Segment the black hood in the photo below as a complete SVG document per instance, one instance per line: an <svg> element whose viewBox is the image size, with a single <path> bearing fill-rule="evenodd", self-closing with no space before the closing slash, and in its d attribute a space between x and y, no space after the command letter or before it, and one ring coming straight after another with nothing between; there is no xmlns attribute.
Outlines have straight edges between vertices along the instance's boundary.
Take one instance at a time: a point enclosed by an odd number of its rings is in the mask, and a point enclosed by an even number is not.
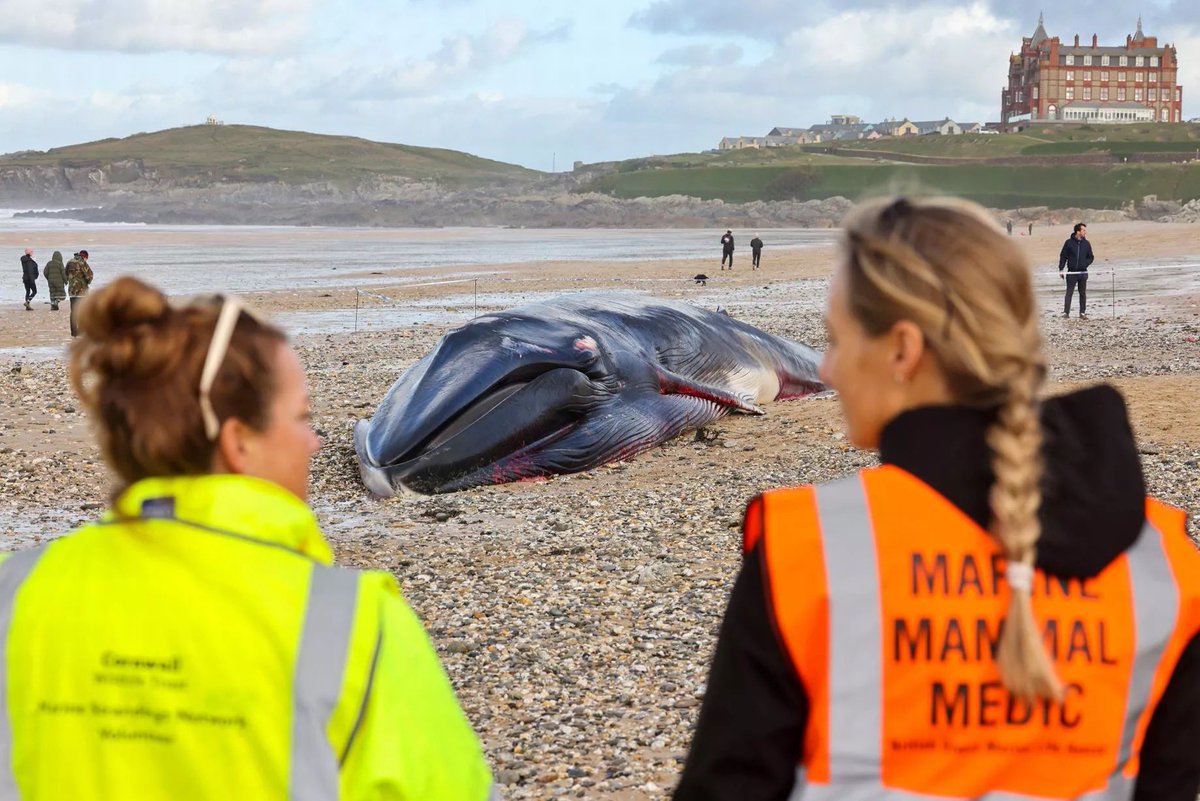
<svg viewBox="0 0 1200 801"><path fill-rule="evenodd" d="M1044 475L1042 480L1043 500L1039 513L1042 528L1037 555L1038 567L1056 576L1081 578L1094 576L1136 541L1144 522L1146 492L1138 451L1123 399L1114 387L1102 385L1048 399L1042 405ZM880 459L910 472L935 489L986 529L991 518L988 495L993 477L985 435L997 412L957 406L932 406L909 410L891 421L881 434Z"/></svg>

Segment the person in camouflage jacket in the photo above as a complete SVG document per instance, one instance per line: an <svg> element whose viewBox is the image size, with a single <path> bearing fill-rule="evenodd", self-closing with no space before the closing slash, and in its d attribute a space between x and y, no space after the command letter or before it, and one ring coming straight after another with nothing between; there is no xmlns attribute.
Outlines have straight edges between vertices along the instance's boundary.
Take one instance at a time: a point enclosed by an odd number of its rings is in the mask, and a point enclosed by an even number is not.
<svg viewBox="0 0 1200 801"><path fill-rule="evenodd" d="M65 268L68 294L70 301L70 326L72 338L77 336L76 311L78 303L86 296L94 276L93 272L88 263L88 251L82 250L72 260L68 262Z"/></svg>

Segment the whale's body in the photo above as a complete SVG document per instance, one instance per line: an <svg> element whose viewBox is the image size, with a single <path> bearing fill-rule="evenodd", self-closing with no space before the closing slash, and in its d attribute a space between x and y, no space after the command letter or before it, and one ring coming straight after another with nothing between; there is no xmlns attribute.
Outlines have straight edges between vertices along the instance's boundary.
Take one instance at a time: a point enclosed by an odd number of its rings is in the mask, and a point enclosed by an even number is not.
<svg viewBox="0 0 1200 801"><path fill-rule="evenodd" d="M432 351L401 375L370 418L355 425L354 442L364 483L374 494L386 496L401 491L437 493L585 470L631 456L734 411L761 413L758 402L810 395L824 389L817 376L819 354L811 348L769 334L725 315L683 303L623 293L586 293L520 307L476 319L446 334Z"/></svg>

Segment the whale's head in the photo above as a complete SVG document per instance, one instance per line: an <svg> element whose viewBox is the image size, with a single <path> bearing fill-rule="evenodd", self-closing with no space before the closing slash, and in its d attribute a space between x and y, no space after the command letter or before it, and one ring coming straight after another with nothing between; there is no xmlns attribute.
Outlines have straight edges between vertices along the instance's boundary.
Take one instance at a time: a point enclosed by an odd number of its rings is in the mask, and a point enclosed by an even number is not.
<svg viewBox="0 0 1200 801"><path fill-rule="evenodd" d="M592 333L573 321L508 314L503 317L484 316L444 336L433 351L399 377L370 419L358 422L354 438L364 482L373 493L384 496L407 490L422 493L445 492L485 483L497 483L571 471L570 452L553 448L586 423L590 415L611 404L621 388L611 356Z"/></svg>

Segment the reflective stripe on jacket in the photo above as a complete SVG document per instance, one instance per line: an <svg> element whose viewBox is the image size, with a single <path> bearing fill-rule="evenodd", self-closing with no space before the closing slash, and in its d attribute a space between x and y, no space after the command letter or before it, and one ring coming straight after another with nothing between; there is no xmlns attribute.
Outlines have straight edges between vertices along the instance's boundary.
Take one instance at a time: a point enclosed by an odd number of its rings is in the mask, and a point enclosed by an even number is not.
<svg viewBox="0 0 1200 801"><path fill-rule="evenodd" d="M1183 513L1154 501L1147 502L1147 523L1136 544L1091 580L1064 580L1037 573L1034 590L1035 614L1066 690L1063 702L1027 704L1008 696L993 658L1009 596L999 544L943 497L903 470L887 465L832 484L770 492L763 496L763 547L769 595L782 640L809 695L811 710L793 798L800 799L1067 799L1130 799L1146 728L1184 647L1200 630L1200 555L1186 536ZM747 520L746 531L760 530L756 521Z"/></svg>
<svg viewBox="0 0 1200 801"><path fill-rule="evenodd" d="M104 519L37 549L12 554L0 567L0 690L0 797L59 801L99 799L276 799L292 801L389 798L482 800L490 796L490 771L419 621L405 604L390 574L329 568L333 556L306 504L266 480L225 475L143 480L124 492Z"/></svg>

